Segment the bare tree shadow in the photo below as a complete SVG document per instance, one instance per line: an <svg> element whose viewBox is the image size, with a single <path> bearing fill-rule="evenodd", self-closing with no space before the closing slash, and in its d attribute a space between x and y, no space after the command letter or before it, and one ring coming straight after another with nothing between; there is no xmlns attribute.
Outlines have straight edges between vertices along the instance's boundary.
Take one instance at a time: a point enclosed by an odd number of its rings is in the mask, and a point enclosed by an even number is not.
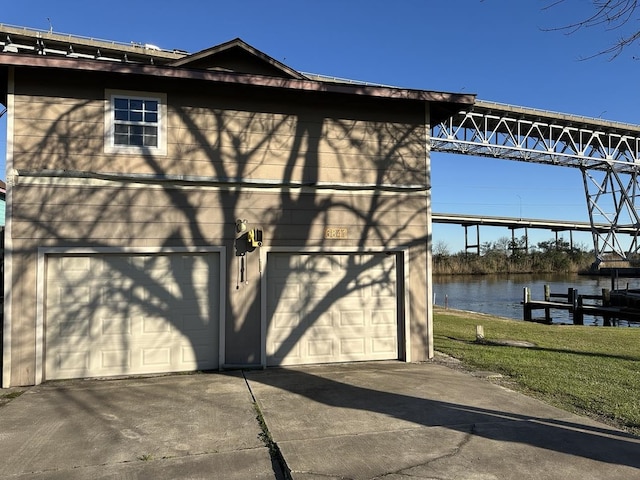
<svg viewBox="0 0 640 480"><path fill-rule="evenodd" d="M48 347L54 344L74 348L73 335L54 337L45 305L42 323L44 345L37 347L37 292L38 249L78 249L101 252L189 249L219 248L224 256L224 279L211 270L207 286L197 285L193 276L178 278L170 268L165 279L156 278L144 266L115 268L123 282L107 282L106 290L112 298L112 331L126 329L129 316L140 310L167 322L192 344L198 368L209 368L199 329L184 329L182 318L174 313L187 308L195 290L212 299L226 287L223 303L226 365L258 365L261 353L261 276L247 288L230 289L235 280L234 225L239 217L264 227L268 246L334 251L364 252L368 249L401 251L427 266L428 169L424 104L379 103L338 97L320 99L310 94L280 92L271 97L257 91L243 90L240 101L232 87L221 87L204 99L201 92L177 91L171 80L157 82L153 89L169 92L168 156L156 156L144 150L137 155L114 155L103 152L104 98L87 99L72 89L91 80L53 77L50 82L66 85L59 98L42 96L29 104L30 111L16 128L30 133L14 152L14 166L21 180L12 186L11 251L12 311L17 319L12 342L12 384L33 384L37 369L31 367L34 350L40 347L46 360ZM389 269L362 282L359 276L376 262L350 259L347 274L306 316L305 325L313 325L342 295L387 285L391 280ZM410 287L413 301L409 304L398 298L397 328L404 331L402 306L409 305L412 337L420 358L427 351L426 272L419 265L412 269ZM99 295L81 303L82 288L66 292L66 316L77 320L77 338L88 335L85 323L102 305ZM322 234L325 226L350 224L352 237L330 245ZM196 325L202 327L215 320L215 301L206 306L195 306ZM284 357L306 327L299 326L277 352ZM137 295L134 284L145 284L144 295ZM278 291L270 301L276 306L283 298ZM129 350L126 337L122 339L121 351ZM257 261L254 255L249 266L257 272ZM83 278L75 278L75 285L83 286ZM399 348L394 358L403 356Z"/></svg>
<svg viewBox="0 0 640 480"><path fill-rule="evenodd" d="M564 419L553 415L536 416L533 412L530 416L522 411L528 407L515 405L511 402L502 409L499 405L506 397L498 393L494 401L486 397L478 399L479 392L472 386L465 387L460 384L455 388L467 389L466 396L470 400L465 404L446 401L442 390L450 387L434 388L429 384L429 374L416 374L416 370L396 368L360 367L354 365L340 371L339 367L325 372L317 373L312 369L273 369L261 372L245 372L249 381L266 385L304 398L318 404L317 409L329 408L322 415L330 423L332 407L351 409L409 422L418 426L431 427L441 427L497 441L515 443L612 464L640 468L640 458L637 454L640 443L638 437L588 421L577 423L570 420L570 413ZM264 400L269 393L254 387L254 392L259 402ZM424 371L432 366L420 365L415 367ZM368 382L368 375L375 375L376 381ZM477 404L490 404L496 407L482 407ZM381 387L368 387L367 382ZM266 418L269 422L269 412L266 408ZM280 402L287 401L280 396ZM440 393L430 393L435 389Z"/></svg>

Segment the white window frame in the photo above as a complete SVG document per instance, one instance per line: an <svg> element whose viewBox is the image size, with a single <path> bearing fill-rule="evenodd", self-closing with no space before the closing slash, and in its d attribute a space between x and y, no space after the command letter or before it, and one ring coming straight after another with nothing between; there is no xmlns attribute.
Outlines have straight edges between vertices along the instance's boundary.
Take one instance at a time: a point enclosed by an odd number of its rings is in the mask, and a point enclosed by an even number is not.
<svg viewBox="0 0 640 480"><path fill-rule="evenodd" d="M104 149L105 153L119 153L145 155L167 155L167 97L165 93L133 91L125 90L115 90L107 89L105 90ZM123 98L139 100L152 100L158 102L158 120L157 124L158 132L158 139L157 146L152 147L146 146L124 145L119 145L115 144L115 127L116 123L114 113L115 98Z"/></svg>

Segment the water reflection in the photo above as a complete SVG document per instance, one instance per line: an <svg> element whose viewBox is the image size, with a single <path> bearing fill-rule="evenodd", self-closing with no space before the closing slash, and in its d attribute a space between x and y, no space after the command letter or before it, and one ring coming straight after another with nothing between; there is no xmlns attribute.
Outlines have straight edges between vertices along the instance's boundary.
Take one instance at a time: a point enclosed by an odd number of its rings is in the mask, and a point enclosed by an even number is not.
<svg viewBox="0 0 640 480"><path fill-rule="evenodd" d="M612 280L608 277L591 277L572 274L503 274L499 275L433 275L434 304L451 308L484 313L521 320L523 319L523 308L521 304L524 287L530 287L532 299L541 301L544 297L544 285L549 285L552 293L566 293L569 288L578 289L578 294L591 295L600 295L603 288L612 289ZM614 288L640 288L640 278L618 278L614 283ZM553 323L573 323L569 311L552 310ZM601 325L603 319L599 317L585 316L584 325ZM620 321L620 325L627 326L627 321Z"/></svg>

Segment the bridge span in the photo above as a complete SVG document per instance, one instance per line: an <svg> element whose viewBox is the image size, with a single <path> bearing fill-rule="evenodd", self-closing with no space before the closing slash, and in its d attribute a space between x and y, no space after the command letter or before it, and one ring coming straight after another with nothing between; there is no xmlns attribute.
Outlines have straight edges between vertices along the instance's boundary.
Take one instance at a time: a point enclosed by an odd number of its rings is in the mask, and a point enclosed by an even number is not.
<svg viewBox="0 0 640 480"><path fill-rule="evenodd" d="M528 249L528 229L535 229L548 230L554 232L556 237L556 243L559 239L557 233L569 231L570 236L569 245L573 249L573 232L593 232L594 228L600 234L606 233L611 226L604 224L597 224L593 225L589 222L555 220L509 217L474 215L451 213L432 213L432 223L455 224L464 227L465 235L465 251L473 250L480 254L480 226L504 227L511 230L512 241L515 245L515 230L524 229L525 249ZM632 236L636 235L638 229L634 226L618 226L616 231L618 235L624 234ZM475 238L470 238L469 227L475 227Z"/></svg>
<svg viewBox="0 0 640 480"><path fill-rule="evenodd" d="M581 172L589 217L589 229L593 238L596 261L612 254L623 260L630 260L640 254L640 206L637 201L640 196L640 125L630 124L478 100L472 108L458 113L445 122L432 126L431 151L488 157L575 168ZM623 241L619 233L629 234L628 241Z"/></svg>

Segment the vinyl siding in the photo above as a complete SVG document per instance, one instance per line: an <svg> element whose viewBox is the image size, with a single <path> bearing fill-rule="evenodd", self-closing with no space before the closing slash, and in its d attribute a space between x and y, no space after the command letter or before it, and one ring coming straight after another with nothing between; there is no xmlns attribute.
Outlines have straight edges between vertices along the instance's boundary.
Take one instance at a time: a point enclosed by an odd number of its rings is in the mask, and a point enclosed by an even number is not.
<svg viewBox="0 0 640 480"><path fill-rule="evenodd" d="M88 88L67 79L54 95L53 87L44 88L52 97L27 93L29 82L25 79L24 87L15 98L15 167L19 169L39 169L152 174L191 175L260 179L277 179L286 182L316 182L420 184L426 181L424 164L426 131L423 110L377 112L370 105L344 106L328 101L321 105L298 103L278 104L271 98L248 102L242 96L232 99L212 93L195 98L173 90L167 85L168 112L167 155L153 157L128 154L108 155L104 153L104 90L110 86ZM32 84L33 90L42 90L43 86Z"/></svg>
<svg viewBox="0 0 640 480"><path fill-rule="evenodd" d="M36 252L41 246L134 247L224 246L226 250L227 291L226 306L226 362L230 364L255 364L260 362L260 290L257 256L249 256L250 285L236 290L235 219L246 219L251 228L262 228L267 245L336 250L342 248L409 248L411 263L409 284L411 304L413 360L426 359L427 305L427 192L382 191L381 185L428 185L427 129L424 104L400 105L374 101L346 101L342 98L258 92L207 85L188 85L158 80L150 89L143 80L92 74L52 74L44 86L39 78L19 69L16 74L14 166L18 171L65 170L70 177L49 179L21 176L13 189L14 213L13 224L12 385L25 385L34 383ZM167 93L168 110L167 156L153 156L103 153L104 90L108 88ZM76 178L70 172L147 175L187 175L204 180L199 184L120 180L106 181ZM330 241L323 237L327 226L347 227L348 238ZM232 184L239 180L264 181L263 189ZM359 191L345 191L343 187L358 184L367 186ZM332 184L334 189L314 188L319 184Z"/></svg>

